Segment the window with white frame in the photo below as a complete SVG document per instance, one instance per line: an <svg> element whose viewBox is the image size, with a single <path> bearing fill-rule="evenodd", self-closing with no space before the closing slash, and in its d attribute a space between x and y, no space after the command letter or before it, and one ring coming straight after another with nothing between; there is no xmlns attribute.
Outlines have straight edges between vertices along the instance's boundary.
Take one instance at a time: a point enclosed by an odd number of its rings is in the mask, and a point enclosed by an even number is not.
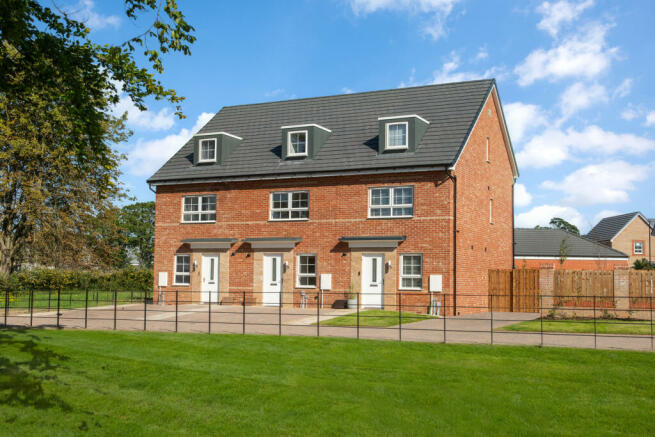
<svg viewBox="0 0 655 437"><path fill-rule="evenodd" d="M307 145L308 131L292 131L288 133L288 147L287 156L307 156Z"/></svg>
<svg viewBox="0 0 655 437"><path fill-rule="evenodd" d="M214 222L216 221L216 195L202 195L198 196L185 196L183 199L183 222L193 223Z"/></svg>
<svg viewBox="0 0 655 437"><path fill-rule="evenodd" d="M175 255L175 276L174 285L190 285L190 255L187 254L183 255Z"/></svg>
<svg viewBox="0 0 655 437"><path fill-rule="evenodd" d="M369 217L376 218L395 217L393 218L413 217L413 187L409 186L407 187L389 187L371 188L369 191Z"/></svg>
<svg viewBox="0 0 655 437"><path fill-rule="evenodd" d="M200 154L198 162L216 162L216 139L203 139L205 140L200 140L199 145Z"/></svg>
<svg viewBox="0 0 655 437"><path fill-rule="evenodd" d="M271 193L271 197L270 220L307 220L309 217L309 193L306 191L293 191L289 192L277 192Z"/></svg>
<svg viewBox="0 0 655 437"><path fill-rule="evenodd" d="M386 123L386 140L385 149L406 149L408 146L407 136L408 126L408 122L400 122L396 123Z"/></svg>
<svg viewBox="0 0 655 437"><path fill-rule="evenodd" d="M312 288L316 287L317 282L316 265L316 255L310 254L301 254L297 256L297 287L308 287Z"/></svg>
<svg viewBox="0 0 655 437"><path fill-rule="evenodd" d="M640 255L643 254L643 242L641 241L637 241L633 242L633 253L636 254Z"/></svg>
<svg viewBox="0 0 655 437"><path fill-rule="evenodd" d="M401 256L400 281L400 289L418 290L422 289L422 254L405 254Z"/></svg>

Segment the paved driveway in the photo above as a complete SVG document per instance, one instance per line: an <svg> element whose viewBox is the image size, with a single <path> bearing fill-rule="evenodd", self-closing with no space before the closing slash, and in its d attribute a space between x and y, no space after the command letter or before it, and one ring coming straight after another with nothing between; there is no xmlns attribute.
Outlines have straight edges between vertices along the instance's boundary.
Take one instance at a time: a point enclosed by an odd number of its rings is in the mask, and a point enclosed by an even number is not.
<svg viewBox="0 0 655 437"><path fill-rule="evenodd" d="M180 305L177 312L174 306L129 304L123 305L89 308L86 317L86 329L97 329L142 330L178 332L290 335L341 337L407 341L488 344L560 346L590 348L644 350L651 351L653 343L650 336L604 335L582 334L516 332L498 331L500 327L519 322L539 318L536 313L513 313L495 312L426 320L418 322L383 328L361 327L338 327L316 326L317 319L324 320L354 311L348 310L321 309L318 315L314 307L308 309L247 306L211 306L202 304ZM85 329L85 309L74 309L60 311L59 324L60 328ZM33 327L53 328L57 326L57 312L38 312L33 314L31 322ZM13 312L8 315L7 324L17 326L30 326L30 314Z"/></svg>

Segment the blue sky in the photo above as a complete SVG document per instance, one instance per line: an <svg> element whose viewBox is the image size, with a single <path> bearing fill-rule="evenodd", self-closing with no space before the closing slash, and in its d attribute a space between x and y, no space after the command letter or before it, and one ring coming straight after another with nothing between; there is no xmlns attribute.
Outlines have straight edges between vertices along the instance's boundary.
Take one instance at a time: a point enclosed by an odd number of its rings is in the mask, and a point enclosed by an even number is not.
<svg viewBox="0 0 655 437"><path fill-rule="evenodd" d="M544 225L552 216L561 216L586 230L605 215L636 210L655 218L655 87L651 77L655 67L655 40L650 30L655 16L655 4L652 0L619 2L597 0L559 1L374 0L308 0L277 2L239 1L204 2L178 1L189 22L197 29L191 56L168 55L162 80L187 98L182 108L188 119L178 120L165 102L151 102L148 112L138 112L125 97L115 111L128 111L129 126L135 134L125 143L115 146L129 157L123 167L123 182L138 200L154 200L154 194L147 189L146 179L222 106L493 77L497 79L521 173L516 192L516 223L520 226ZM81 1L70 5L89 24L98 40L119 42L142 29L122 16L122 2Z"/></svg>

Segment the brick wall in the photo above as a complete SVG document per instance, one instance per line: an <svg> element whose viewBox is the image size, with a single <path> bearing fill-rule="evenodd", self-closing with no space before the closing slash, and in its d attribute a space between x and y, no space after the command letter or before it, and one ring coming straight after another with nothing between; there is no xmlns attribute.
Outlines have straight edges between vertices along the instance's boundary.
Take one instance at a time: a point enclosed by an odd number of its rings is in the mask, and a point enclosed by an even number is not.
<svg viewBox="0 0 655 437"><path fill-rule="evenodd" d="M475 127L455 169L457 181L457 311L461 313L474 312L479 308L488 306L487 297L488 269L512 268L513 249L513 225L512 221L513 209L513 177L496 107L495 94L491 94L481 112ZM489 200L493 198L493 224L489 219ZM487 136L489 140L489 161L486 152Z"/></svg>
<svg viewBox="0 0 655 437"><path fill-rule="evenodd" d="M553 264L552 265L554 269L565 270L601 270L610 271L614 270L616 266L627 266L628 264L627 260L585 260L567 258L564 263L560 263L559 259L546 260L542 259L523 259L517 258L515 261L516 268L521 269L538 269L545 263Z"/></svg>
<svg viewBox="0 0 655 437"><path fill-rule="evenodd" d="M655 253L653 253L655 241L655 239L650 236L649 228L645 221L638 217L637 217L620 233L615 237L611 244L612 248L623 252L629 256L629 264L631 267L636 260L644 258L649 259L649 238L650 242L650 259L651 261L655 260ZM633 253L633 241L643 241L643 255L638 255Z"/></svg>

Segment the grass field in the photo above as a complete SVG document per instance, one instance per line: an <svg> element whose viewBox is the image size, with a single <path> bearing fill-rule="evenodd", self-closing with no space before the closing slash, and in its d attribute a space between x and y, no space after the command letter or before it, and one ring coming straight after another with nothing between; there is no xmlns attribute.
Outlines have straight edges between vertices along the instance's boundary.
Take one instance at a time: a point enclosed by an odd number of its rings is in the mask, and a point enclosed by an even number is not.
<svg viewBox="0 0 655 437"><path fill-rule="evenodd" d="M144 291L119 291L115 293L111 291L88 291L88 303L85 290L62 290L59 299L59 304L61 309L84 308L86 304L89 307L108 305L113 305L114 301L114 294L116 294L116 300L118 304L137 302L143 302ZM29 311L31 295L34 301L33 307L35 311L57 310L57 291L35 291L31 293L28 291L20 291L18 292L10 292L9 297L9 309L16 311ZM0 308L4 309L5 303L5 297L4 292L0 292ZM147 297L152 297L150 292Z"/></svg>
<svg viewBox="0 0 655 437"><path fill-rule="evenodd" d="M320 338L93 331L4 331L0 332L0 435L278 435L567 435L646 435L652 432L652 412L655 407L655 355L649 353L520 347L426 344Z"/></svg>
<svg viewBox="0 0 655 437"><path fill-rule="evenodd" d="M399 324L399 317L397 311L374 310L366 310L359 313L359 325L363 327L382 327L395 326ZM353 313L333 318L321 322L321 326L344 327L348 327L357 326L357 313ZM429 315L401 312L401 324L411 323L435 317Z"/></svg>
<svg viewBox="0 0 655 437"><path fill-rule="evenodd" d="M651 321L624 320L616 319L597 319L595 325L596 332L599 334L614 334L651 335ZM594 333L594 320L575 320L555 320L543 319L543 332L550 332L581 333ZM497 330L512 331L525 331L540 332L542 325L540 320L532 320L518 323L500 328Z"/></svg>

